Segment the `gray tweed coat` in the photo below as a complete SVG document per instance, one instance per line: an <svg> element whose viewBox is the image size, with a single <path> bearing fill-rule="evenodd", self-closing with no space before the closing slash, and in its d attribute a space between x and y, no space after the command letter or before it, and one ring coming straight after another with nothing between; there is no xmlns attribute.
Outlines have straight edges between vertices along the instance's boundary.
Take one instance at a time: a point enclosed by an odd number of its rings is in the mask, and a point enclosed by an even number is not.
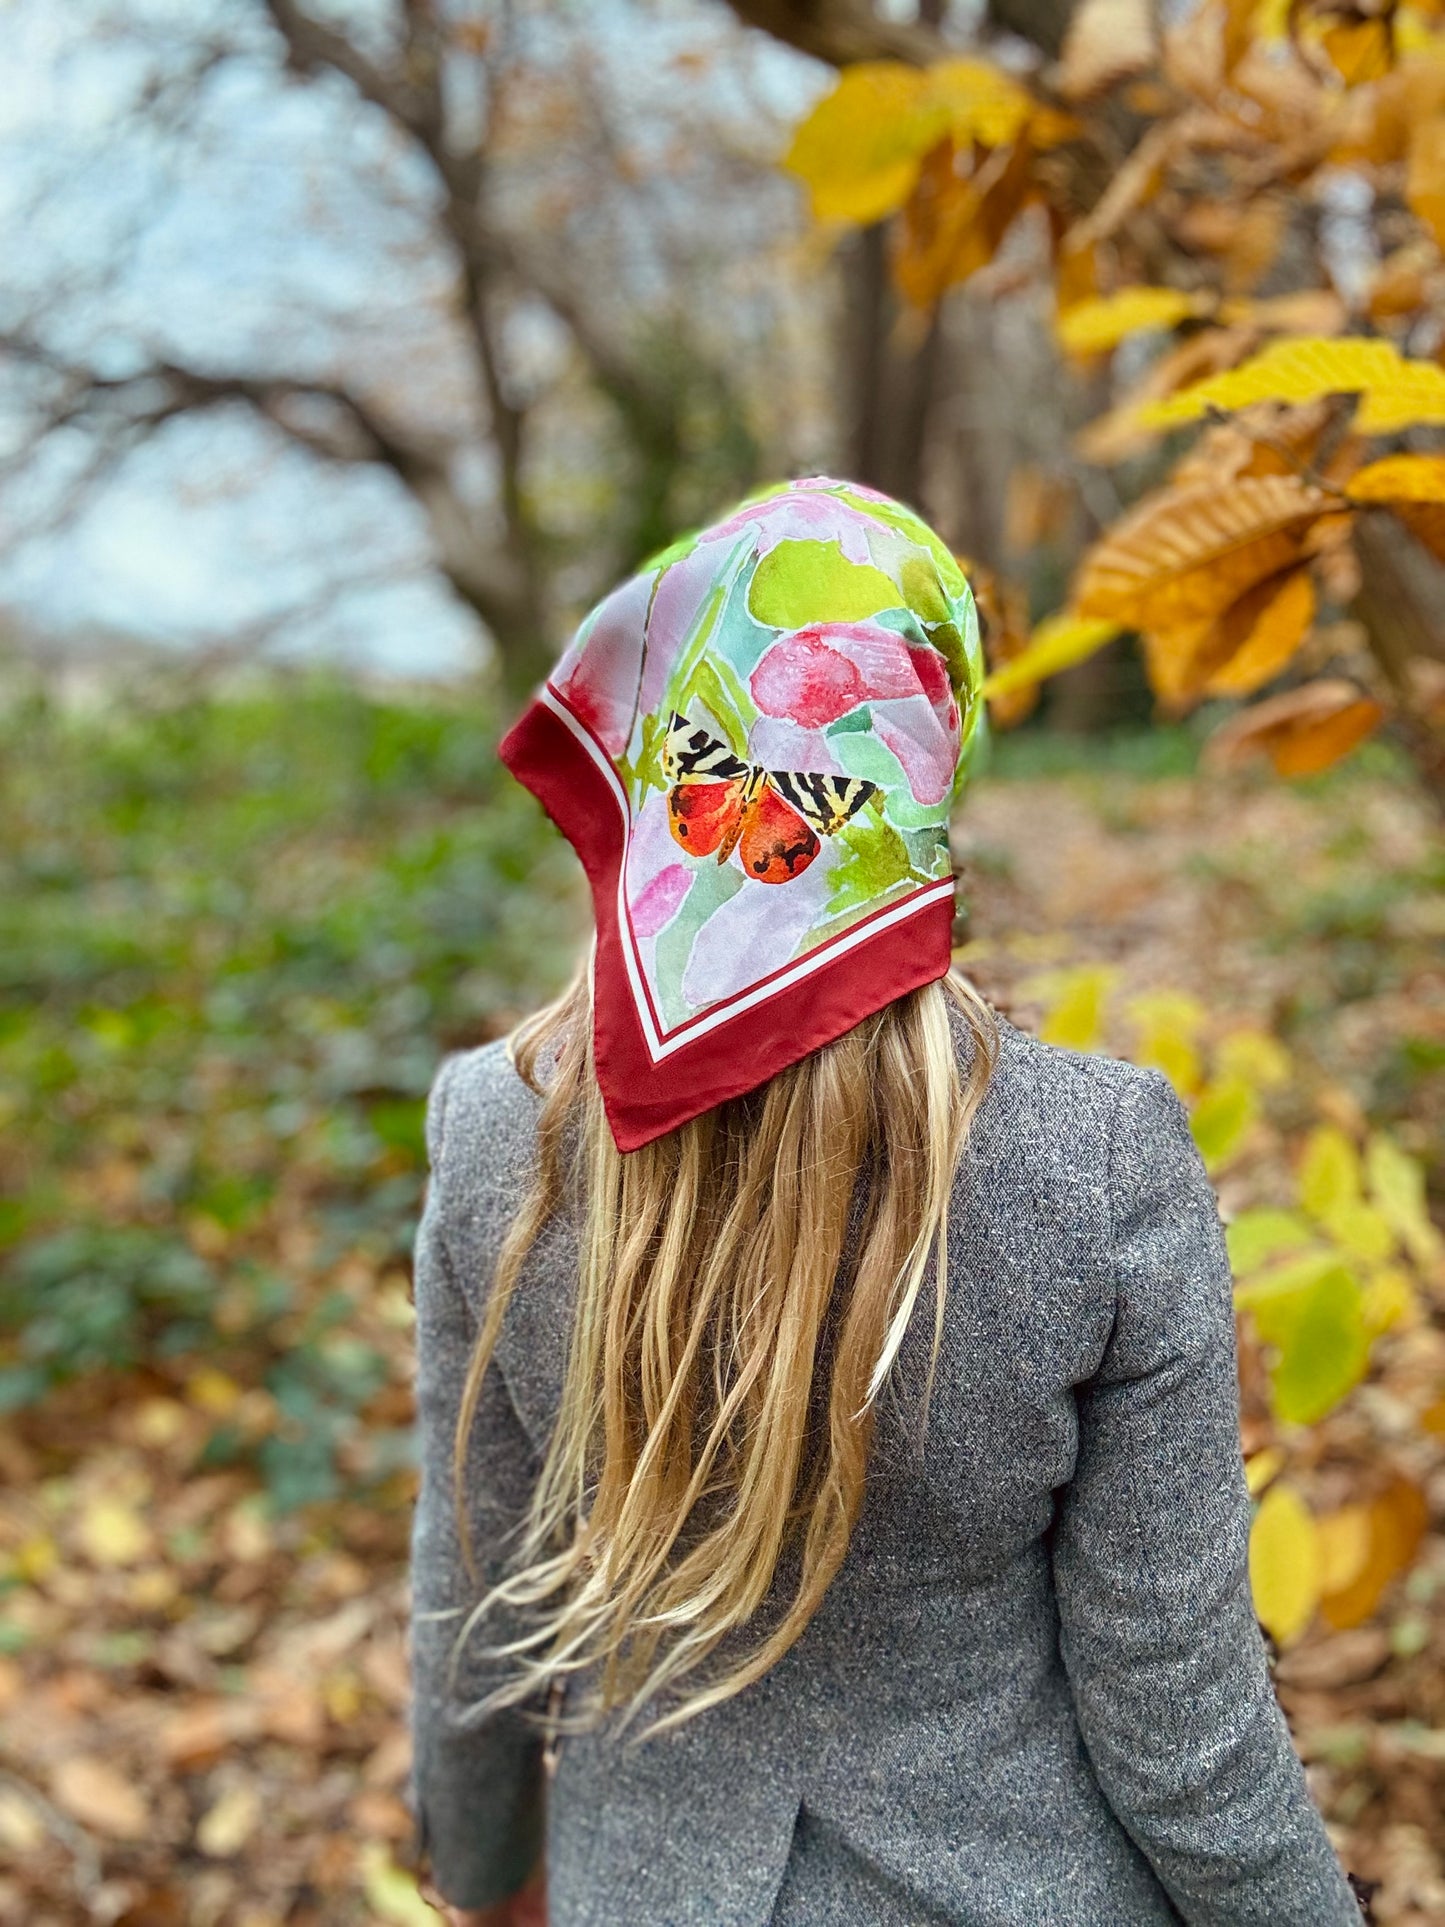
<svg viewBox="0 0 1445 1927"><path fill-rule="evenodd" d="M1250 1597L1230 1277L1214 1201L1179 1103L1158 1074L1041 1045L1003 1024L999 1065L959 1171L945 1329L924 1451L916 1449L916 1405L934 1320L925 1290L876 1437L865 1509L843 1568L804 1637L761 1682L667 1736L630 1749L602 1735L567 1737L546 1798L536 1731L510 1715L470 1728L457 1709L486 1685L483 1662L468 1662L450 1695L445 1674L461 1607L471 1602L452 1527L451 1441L465 1365L501 1235L526 1183L537 1104L496 1045L449 1058L436 1078L427 1118L433 1175L418 1237L416 1275L423 1482L414 1528L414 1800L438 1885L455 1902L479 1906L514 1890L545 1841L552 1927L1042 1927L1154 1927L1343 1927L1360 1919L1272 1691ZM528 1495L557 1404L574 1292L575 1234L559 1222L532 1254L481 1401L469 1475L478 1550L495 1560Z"/></svg>

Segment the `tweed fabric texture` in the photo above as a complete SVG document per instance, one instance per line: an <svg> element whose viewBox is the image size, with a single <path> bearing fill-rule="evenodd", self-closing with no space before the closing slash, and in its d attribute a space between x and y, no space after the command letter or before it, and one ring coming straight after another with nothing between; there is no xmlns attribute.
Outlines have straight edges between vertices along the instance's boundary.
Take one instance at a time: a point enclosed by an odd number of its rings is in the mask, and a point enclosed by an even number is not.
<svg viewBox="0 0 1445 1927"><path fill-rule="evenodd" d="M447 1060L427 1111L433 1173L416 1249L422 1487L414 1527L414 1797L442 1891L475 1906L513 1891L545 1837L553 1927L887 1927L938 1922L960 1927L1156 1927L1355 1927L1360 1918L1274 1696L1251 1602L1230 1277L1214 1200L1178 1100L1157 1073L1042 1046L1003 1023L998 1066L960 1167L951 1231L946 1324L926 1436L918 1446L917 1407L933 1326L926 1291L881 1406L864 1510L842 1570L801 1640L762 1681L671 1734L632 1748L602 1733L568 1737L545 1797L538 1740L512 1715L469 1727L464 1709L488 1684L487 1664L468 1656L450 1692L446 1666L461 1612L471 1601L452 1522L451 1439L468 1353L502 1236L529 1177L537 1104L496 1045ZM499 1571L556 1413L575 1293L575 1229L552 1224L531 1256L482 1395L467 1480L476 1538L489 1572Z"/></svg>

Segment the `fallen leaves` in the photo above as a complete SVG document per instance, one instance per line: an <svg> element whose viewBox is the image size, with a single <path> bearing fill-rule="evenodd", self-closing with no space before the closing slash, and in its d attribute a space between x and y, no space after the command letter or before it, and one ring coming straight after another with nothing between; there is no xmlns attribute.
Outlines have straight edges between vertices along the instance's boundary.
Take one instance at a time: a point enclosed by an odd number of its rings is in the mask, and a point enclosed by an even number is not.
<svg viewBox="0 0 1445 1927"><path fill-rule="evenodd" d="M102 1759L80 1754L60 1761L51 1777L50 1791L58 1806L83 1825L111 1839L130 1842L145 1839L151 1827L151 1814L148 1804L131 1779Z"/></svg>

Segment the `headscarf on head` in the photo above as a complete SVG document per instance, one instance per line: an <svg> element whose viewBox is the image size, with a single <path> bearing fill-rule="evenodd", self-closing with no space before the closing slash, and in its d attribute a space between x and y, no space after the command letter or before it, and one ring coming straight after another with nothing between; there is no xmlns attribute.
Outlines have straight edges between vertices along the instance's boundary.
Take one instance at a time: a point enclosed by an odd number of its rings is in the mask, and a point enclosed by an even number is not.
<svg viewBox="0 0 1445 1927"><path fill-rule="evenodd" d="M604 1104L619 1150L629 1151L769 1079L900 996L948 972L954 897L948 819L983 729L982 662L974 600L954 556L913 512L871 488L813 477L755 495L717 524L674 544L600 603L499 749L504 764L536 795L580 856L592 889L597 933L593 967L594 1058Z"/></svg>

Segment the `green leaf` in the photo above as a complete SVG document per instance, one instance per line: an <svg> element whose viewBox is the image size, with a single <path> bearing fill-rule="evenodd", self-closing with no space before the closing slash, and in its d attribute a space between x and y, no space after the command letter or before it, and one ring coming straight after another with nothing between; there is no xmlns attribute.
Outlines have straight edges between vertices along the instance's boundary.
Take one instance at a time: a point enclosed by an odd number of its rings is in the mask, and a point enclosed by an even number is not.
<svg viewBox="0 0 1445 1927"><path fill-rule="evenodd" d="M369 1841L362 1846L360 1868L366 1899L375 1918L398 1927L436 1927L440 1916L420 1894L416 1879L395 1865L386 1846L378 1841Z"/></svg>
<svg viewBox="0 0 1445 1927"><path fill-rule="evenodd" d="M1289 1339L1309 1291L1327 1274L1341 1268L1337 1255L1325 1250L1314 1250L1286 1260L1236 1286L1233 1299L1237 1307L1250 1313L1260 1339L1267 1344L1282 1345Z"/></svg>
<svg viewBox="0 0 1445 1927"><path fill-rule="evenodd" d="M782 541L758 562L749 590L748 610L759 623L786 631L817 623L860 621L886 610L904 606L901 589L891 578L875 568L850 562L836 542L801 540Z"/></svg>
<svg viewBox="0 0 1445 1927"><path fill-rule="evenodd" d="M1236 1277L1245 1277L1276 1257L1306 1248L1313 1242L1314 1234L1306 1221L1296 1213L1270 1208L1258 1208L1240 1214L1227 1228L1226 1238L1232 1268Z"/></svg>
<svg viewBox="0 0 1445 1927"><path fill-rule="evenodd" d="M1382 1264L1396 1254L1396 1240L1388 1221L1381 1212L1363 1201L1347 1201L1325 1213L1322 1221L1331 1238L1348 1254L1369 1264Z"/></svg>
<svg viewBox="0 0 1445 1927"><path fill-rule="evenodd" d="M1306 1142L1299 1173L1298 1194L1304 1210L1323 1222L1333 1209L1358 1202L1361 1192L1361 1174L1359 1157L1351 1140L1337 1127L1325 1125L1314 1130Z"/></svg>
<svg viewBox="0 0 1445 1927"><path fill-rule="evenodd" d="M1370 1345L1363 1314L1362 1297L1358 1283L1343 1266L1335 1266L1322 1275L1303 1296L1293 1327L1280 1348L1280 1357L1271 1379L1271 1401L1277 1417L1287 1422L1312 1425L1324 1417L1364 1375L1368 1364Z"/></svg>
<svg viewBox="0 0 1445 1927"><path fill-rule="evenodd" d="M1365 1161L1371 1201L1418 1266L1428 1267L1438 1260L1442 1246L1441 1235L1429 1217L1423 1166L1383 1133L1376 1133L1368 1142Z"/></svg>
<svg viewBox="0 0 1445 1927"><path fill-rule="evenodd" d="M1204 1087L1192 1111L1190 1121L1192 1134L1207 1167L1212 1168L1225 1161L1239 1146L1257 1114L1258 1101L1254 1088L1240 1076L1227 1076L1216 1079Z"/></svg>

